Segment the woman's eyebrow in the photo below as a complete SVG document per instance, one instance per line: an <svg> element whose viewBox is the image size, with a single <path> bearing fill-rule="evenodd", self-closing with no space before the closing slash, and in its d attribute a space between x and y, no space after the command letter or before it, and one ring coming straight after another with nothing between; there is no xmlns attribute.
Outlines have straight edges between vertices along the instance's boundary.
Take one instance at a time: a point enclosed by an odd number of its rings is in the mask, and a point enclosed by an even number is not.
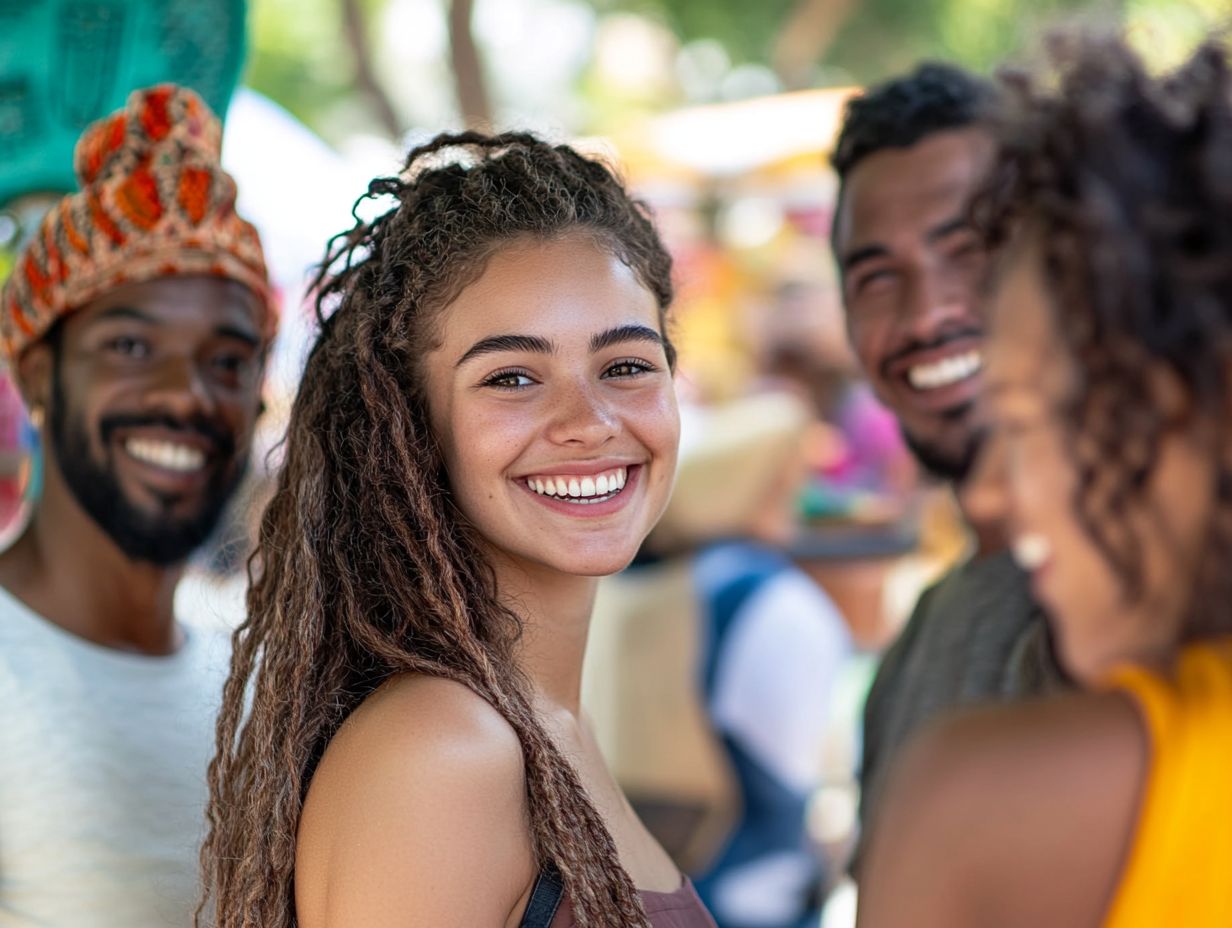
<svg viewBox="0 0 1232 928"><path fill-rule="evenodd" d="M473 344L457 361L456 367L476 358L493 353L511 351L553 354L556 350L555 344L547 339L537 336L510 334L485 337ZM615 344L632 341L649 342L662 347L664 343L663 337L652 328L637 323L612 328L592 336L589 347L592 353L600 351Z"/></svg>
<svg viewBox="0 0 1232 928"><path fill-rule="evenodd" d="M457 367L480 356L498 352L514 351L553 354L556 346L551 341L537 336L506 334L487 337L476 342L464 353L455 365Z"/></svg>
<svg viewBox="0 0 1232 928"><path fill-rule="evenodd" d="M636 324L615 327L591 337L590 348L591 353L597 352L618 343L633 341L650 342L661 347L664 343L663 337L653 329L647 326Z"/></svg>

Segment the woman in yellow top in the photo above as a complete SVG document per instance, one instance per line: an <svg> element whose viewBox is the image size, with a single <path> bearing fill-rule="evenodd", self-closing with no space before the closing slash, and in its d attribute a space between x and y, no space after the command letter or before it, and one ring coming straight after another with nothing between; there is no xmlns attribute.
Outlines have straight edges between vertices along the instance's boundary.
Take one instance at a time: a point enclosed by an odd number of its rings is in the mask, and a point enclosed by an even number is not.
<svg viewBox="0 0 1232 928"><path fill-rule="evenodd" d="M1170 80L1152 79L1121 43L1087 38L1055 42L1052 74L1008 82L1007 109L994 128L1004 149L998 169L975 213L1001 253L989 304L991 331L984 367L991 430L967 502L981 517L1005 519L1016 555L1054 620L1059 657L1081 689L1073 695L955 718L922 735L902 764L873 832L861 898L861 928L1134 926L1232 926L1232 84L1227 49L1207 44Z"/></svg>

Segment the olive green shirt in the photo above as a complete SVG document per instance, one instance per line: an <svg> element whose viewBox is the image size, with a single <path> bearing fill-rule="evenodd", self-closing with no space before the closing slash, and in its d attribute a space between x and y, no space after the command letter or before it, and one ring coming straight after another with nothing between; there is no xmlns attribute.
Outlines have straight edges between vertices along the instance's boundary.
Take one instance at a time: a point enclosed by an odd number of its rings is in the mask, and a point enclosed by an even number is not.
<svg viewBox="0 0 1232 928"><path fill-rule="evenodd" d="M899 751L918 729L936 716L954 708L1026 698L1063 687L1065 677L1054 660L1048 629L1041 609L1032 598L1027 575L1016 566L1008 552L972 559L952 570L922 594L902 634L886 652L870 690L864 712L860 815L865 834ZM859 847L852 865L854 873L859 860Z"/></svg>

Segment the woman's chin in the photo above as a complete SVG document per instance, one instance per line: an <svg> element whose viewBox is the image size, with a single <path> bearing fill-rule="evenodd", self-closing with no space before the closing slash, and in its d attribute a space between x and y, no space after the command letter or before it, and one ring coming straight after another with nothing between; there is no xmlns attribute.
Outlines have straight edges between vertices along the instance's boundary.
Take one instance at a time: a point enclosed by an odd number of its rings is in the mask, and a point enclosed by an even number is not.
<svg viewBox="0 0 1232 928"><path fill-rule="evenodd" d="M1129 648L1116 648L1103 641L1075 641L1061 630L1057 643L1057 656L1059 662L1074 681L1083 688L1095 688L1103 684L1114 670L1129 665L1144 663L1142 655Z"/></svg>
<svg viewBox="0 0 1232 928"><path fill-rule="evenodd" d="M613 575L625 569L632 561L636 553L636 548L627 550L609 550L589 552L582 551L574 552L560 558L557 562L558 569L563 573L579 577L600 578Z"/></svg>
<svg viewBox="0 0 1232 928"><path fill-rule="evenodd" d="M615 560L610 559L596 560L581 564L569 572L577 576L600 578L611 576L624 570L632 562L632 554L628 557Z"/></svg>

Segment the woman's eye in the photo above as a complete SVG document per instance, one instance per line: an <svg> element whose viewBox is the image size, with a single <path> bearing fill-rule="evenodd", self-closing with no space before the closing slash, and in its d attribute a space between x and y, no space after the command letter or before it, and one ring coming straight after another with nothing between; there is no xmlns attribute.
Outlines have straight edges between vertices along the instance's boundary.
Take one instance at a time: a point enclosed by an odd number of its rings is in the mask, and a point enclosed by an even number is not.
<svg viewBox="0 0 1232 928"><path fill-rule="evenodd" d="M523 388L531 385L535 382L526 372L517 370L499 371L491 375L482 382L483 387L494 387L499 389L514 390Z"/></svg>
<svg viewBox="0 0 1232 928"><path fill-rule="evenodd" d="M105 346L108 351L126 358L139 359L148 357L151 352L149 343L142 339L130 336L118 336L108 341Z"/></svg>
<svg viewBox="0 0 1232 928"><path fill-rule="evenodd" d="M603 376L609 378L617 378L630 377L655 371L657 368L647 362L632 359L619 361L609 366L605 371Z"/></svg>

